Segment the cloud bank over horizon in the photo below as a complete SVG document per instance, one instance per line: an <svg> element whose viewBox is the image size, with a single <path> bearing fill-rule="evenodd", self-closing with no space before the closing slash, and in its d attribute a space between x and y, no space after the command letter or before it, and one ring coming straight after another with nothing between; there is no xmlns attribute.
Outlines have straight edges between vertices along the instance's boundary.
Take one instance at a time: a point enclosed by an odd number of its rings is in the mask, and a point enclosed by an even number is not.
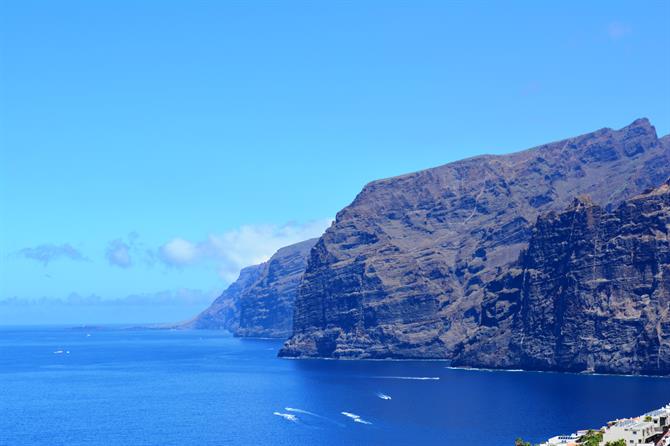
<svg viewBox="0 0 670 446"><path fill-rule="evenodd" d="M0 306L20 305L18 306L43 305L70 306L91 306L104 305L123 306L146 305L196 305L209 304L220 294L220 290L212 290L206 291L201 289L179 288L180 289L163 290L151 293L137 293L115 298L104 298L97 294L83 294L76 292L72 292L63 297L46 296L34 299L28 299L13 297L0 299Z"/></svg>
<svg viewBox="0 0 670 446"><path fill-rule="evenodd" d="M41 305L45 308L57 307L63 311L67 307L74 308L142 305L186 308L205 307L237 278L241 269L266 261L280 248L321 235L331 223L331 218L303 222L291 222L279 225L268 224L244 225L225 231L205 233L201 236L182 236L159 238L131 231L124 236L107 238L105 242L94 244L74 240L61 244L48 243L19 248L1 257L4 267L10 264L23 270L29 281L0 282L0 304L4 309L35 308ZM35 321L45 319L40 315Z"/></svg>
<svg viewBox="0 0 670 446"><path fill-rule="evenodd" d="M62 298L43 297L36 299L8 298L0 299L0 325L25 325L60 324L83 325L110 324L172 324L190 319L209 306L221 290L204 291L199 289L175 289L159 291L154 293L139 293L117 298L105 299L96 294L86 295L73 292Z"/></svg>

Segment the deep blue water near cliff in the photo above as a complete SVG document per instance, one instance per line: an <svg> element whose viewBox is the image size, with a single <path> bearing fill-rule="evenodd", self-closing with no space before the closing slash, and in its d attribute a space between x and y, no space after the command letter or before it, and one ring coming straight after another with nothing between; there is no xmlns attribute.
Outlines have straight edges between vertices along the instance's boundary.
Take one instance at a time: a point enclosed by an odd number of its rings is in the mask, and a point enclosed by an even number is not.
<svg viewBox="0 0 670 446"><path fill-rule="evenodd" d="M356 445L511 445L516 435L534 441L582 427L599 426L608 419L641 413L670 401L670 379L541 373L450 370L442 362L310 361L280 360L275 357L279 341L238 339L217 332L98 330L0 328L0 445ZM355 421L340 412L354 413L370 424ZM297 416L296 422L273 413L275 412ZM381 399L378 394L390 395L390 400Z"/></svg>

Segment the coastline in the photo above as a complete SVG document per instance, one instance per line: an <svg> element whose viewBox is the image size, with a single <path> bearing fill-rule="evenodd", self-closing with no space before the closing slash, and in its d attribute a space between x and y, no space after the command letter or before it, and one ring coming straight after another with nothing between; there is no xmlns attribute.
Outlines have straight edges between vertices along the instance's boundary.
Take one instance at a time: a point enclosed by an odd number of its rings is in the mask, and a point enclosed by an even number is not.
<svg viewBox="0 0 670 446"><path fill-rule="evenodd" d="M174 326L168 326L162 327L150 324L129 326L123 324L113 325L82 325L74 326L69 324L57 325L51 324L49 325L1 325L0 329L41 329L87 330L98 331L104 330L117 331L127 331L131 330L144 331L176 331L183 332L190 331L197 332L201 331L225 333L234 338L243 340L247 339L251 340L280 341L285 339L281 338L266 337L236 336L226 330L203 330L188 328L178 328ZM520 372L533 373L548 373L590 376L645 377L670 379L670 375L641 374L584 372L514 368L468 367L446 365L446 369L485 372L501 372L516 373ZM302 360L343 361L382 362L437 362L449 364L453 360L441 358L363 358L345 357L341 358L323 357L289 357L277 355L277 359L298 361Z"/></svg>

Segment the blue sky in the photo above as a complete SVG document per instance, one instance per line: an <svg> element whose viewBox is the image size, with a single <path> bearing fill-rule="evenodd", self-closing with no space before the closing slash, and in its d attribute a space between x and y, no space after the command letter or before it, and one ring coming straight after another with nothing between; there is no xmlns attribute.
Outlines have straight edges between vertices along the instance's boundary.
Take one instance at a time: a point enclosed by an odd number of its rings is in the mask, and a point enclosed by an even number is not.
<svg viewBox="0 0 670 446"><path fill-rule="evenodd" d="M347 205L366 182L484 153L505 153L604 127L621 127L642 116L650 118L660 134L670 133L670 2L330 2L42 1L1 1L0 28L0 299L36 299L94 295L104 299L125 299L128 295L193 291L195 296L212 296L221 291L241 266L262 260L280 246L319 234L338 210Z"/></svg>

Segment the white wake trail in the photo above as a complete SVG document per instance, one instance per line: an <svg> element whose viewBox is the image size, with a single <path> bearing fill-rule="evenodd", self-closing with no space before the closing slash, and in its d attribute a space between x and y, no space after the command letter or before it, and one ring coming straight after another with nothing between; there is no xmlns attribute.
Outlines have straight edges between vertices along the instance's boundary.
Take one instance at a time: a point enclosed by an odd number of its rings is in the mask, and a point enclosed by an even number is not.
<svg viewBox="0 0 670 446"><path fill-rule="evenodd" d="M392 379L411 380L440 380L440 377L428 377L408 376L375 376L372 378L387 379Z"/></svg>
<svg viewBox="0 0 670 446"><path fill-rule="evenodd" d="M298 421L298 417L296 415L285 413L283 413L276 411L272 414L281 417L287 420L292 422L296 422Z"/></svg>
<svg viewBox="0 0 670 446"><path fill-rule="evenodd" d="M346 412L344 410L341 414L351 419L355 422L367 425L371 425L372 423L361 418L361 416L350 412Z"/></svg>

